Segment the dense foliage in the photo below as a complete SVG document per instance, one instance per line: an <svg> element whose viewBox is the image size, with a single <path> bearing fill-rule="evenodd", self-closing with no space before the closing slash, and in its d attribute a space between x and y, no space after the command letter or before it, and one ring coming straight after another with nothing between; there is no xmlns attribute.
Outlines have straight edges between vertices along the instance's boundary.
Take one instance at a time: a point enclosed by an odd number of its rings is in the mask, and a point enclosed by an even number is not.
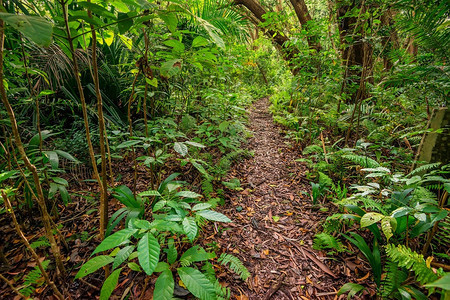
<svg viewBox="0 0 450 300"><path fill-rule="evenodd" d="M349 297L373 287L377 297L389 299L423 299L449 296L449 162L415 163L415 156L434 108L448 106L450 33L448 1L421 0L321 1L229 0L156 1L148 0L28 1L0 0L0 92L3 104L0 110L0 143L1 223L11 224L35 262L32 271L0 276L14 293L29 298L45 285L58 299L65 299L73 279L86 285L93 274L101 278L100 299L108 299L121 284L121 275L137 272L151 288L155 299L171 299L181 287L199 299L229 299L231 293L215 276L220 271L234 272L244 281L252 275L238 258L214 245L199 247L203 226L231 222L230 218L215 210L223 203L225 190L240 190L240 180L224 180L235 162L252 156L243 143L251 134L245 129L247 110L252 101L269 95L274 122L280 124L287 141L297 148L298 160L309 167L310 190L304 191L318 210L332 210L314 239L314 248L339 258L340 253L359 252L371 266L373 286L364 286L349 281L337 294L348 293ZM79 206L91 219L89 231L73 232L64 225ZM95 249L86 249L83 260L72 259L70 248L81 241L95 243ZM6 271L11 267L7 253L14 245L0 245L0 262ZM31 228L42 230L34 237L25 232Z"/></svg>

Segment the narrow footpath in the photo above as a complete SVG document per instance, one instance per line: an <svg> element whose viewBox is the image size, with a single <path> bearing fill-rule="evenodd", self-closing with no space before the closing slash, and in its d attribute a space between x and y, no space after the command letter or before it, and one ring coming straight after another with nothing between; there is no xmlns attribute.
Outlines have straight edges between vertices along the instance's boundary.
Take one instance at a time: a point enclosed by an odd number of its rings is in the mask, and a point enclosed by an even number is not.
<svg viewBox="0 0 450 300"><path fill-rule="evenodd" d="M310 190L310 185L304 176L307 167L294 160L300 157L299 150L292 148L279 132L280 128L274 124L268 108L270 103L266 97L254 103L249 114L249 129L254 133L247 147L254 152L254 157L235 165L228 178L238 178L241 182L242 191L231 191L228 195L227 204L219 210L234 220L225 231L220 231L213 237L227 253L231 253L240 258L252 275L245 283L231 276L224 275L223 281L228 282L232 291L232 299L337 299L336 294L339 288L349 280L343 273L345 267L339 262L327 260L325 255L312 249L313 239L320 222L327 217L328 213L313 209L309 197L301 192Z"/></svg>

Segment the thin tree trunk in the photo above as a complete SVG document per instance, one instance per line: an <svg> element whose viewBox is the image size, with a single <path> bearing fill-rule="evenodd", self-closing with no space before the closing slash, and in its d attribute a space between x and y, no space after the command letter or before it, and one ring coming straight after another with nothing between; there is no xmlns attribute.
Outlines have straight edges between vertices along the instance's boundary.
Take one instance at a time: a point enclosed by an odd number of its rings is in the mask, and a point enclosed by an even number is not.
<svg viewBox="0 0 450 300"><path fill-rule="evenodd" d="M289 0L292 5L299 21L302 27L307 31L308 31L309 24L312 20L311 16L310 15L306 4L304 0ZM308 35L307 37L307 41L310 48L315 50L320 53L322 47L321 46L319 39L319 37L314 35Z"/></svg>
<svg viewBox="0 0 450 300"><path fill-rule="evenodd" d="M92 58L93 76L94 82L97 101L97 106L99 125L99 131L101 162L101 177L103 189L101 190L102 194L100 206L100 238L103 240L105 236L106 227L108 222L108 204L107 181L107 166L105 146L105 139L106 131L103 113L102 97L99 84L98 68L97 57L97 49L96 32L94 27L92 24L90 25L92 37ZM92 14L90 10L88 10L88 16L92 19ZM91 0L86 1L90 4Z"/></svg>
<svg viewBox="0 0 450 300"><path fill-rule="evenodd" d="M78 61L75 54L75 50L70 30L68 18L67 3L63 0L61 0L60 3L62 7L64 20L66 29L67 37L72 57L73 74L76 80L78 90L81 103L85 129L86 131L86 137L88 145L90 158L93 169L93 173L96 180L98 182L100 194L100 211L101 209L100 218L100 237L104 236L105 223L103 218L104 214L102 207L105 208L105 204L106 202L104 189L107 187L103 185L103 182L99 174L96 161L90 133L88 117L87 112L87 108L83 88L81 82L79 71Z"/></svg>
<svg viewBox="0 0 450 300"><path fill-rule="evenodd" d="M26 153L21 140L15 116L12 107L8 101L4 83L3 64L4 36L4 25L3 20L0 20L0 95L9 117L11 123L11 127L15 142L24 163L27 168L32 174L37 194L37 201L41 211L42 219L47 237L50 243L57 267L63 277L66 273L63 263L63 260L60 253L60 249L54 237L50 217L48 213L42 188L36 167L31 163ZM0 0L0 6L3 2Z"/></svg>
<svg viewBox="0 0 450 300"><path fill-rule="evenodd" d="M6 209L11 215L12 220L17 233L22 240L27 249L32 255L46 282L52 289L55 294L59 299L63 300L64 298L63 296L54 283L50 279L39 258L39 257L35 251L31 246L20 228L19 223L18 223L14 212L10 202L7 196L3 190L1 194L5 204Z"/></svg>
<svg viewBox="0 0 450 300"><path fill-rule="evenodd" d="M279 32L269 29L265 31L265 35L273 42L277 49L281 52L284 59L288 64L294 76L297 74L299 70L297 65L293 63L293 59L298 55L299 51L294 47L289 45L289 39L285 33ZM267 20L263 17L266 13L265 9L255 0L233 0L234 5L242 5L248 9L252 14L253 18L249 19L257 25Z"/></svg>

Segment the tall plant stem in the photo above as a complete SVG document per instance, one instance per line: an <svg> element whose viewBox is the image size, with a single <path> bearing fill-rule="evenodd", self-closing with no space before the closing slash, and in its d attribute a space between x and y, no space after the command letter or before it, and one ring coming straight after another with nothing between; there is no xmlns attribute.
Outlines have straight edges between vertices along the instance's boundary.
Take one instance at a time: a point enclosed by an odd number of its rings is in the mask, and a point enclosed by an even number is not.
<svg viewBox="0 0 450 300"><path fill-rule="evenodd" d="M16 231L22 240L28 251L29 250L33 257L44 278L47 283L52 289L55 294L60 300L64 300L63 296L56 286L53 281L51 281L39 258L39 257L29 243L27 239L20 228L19 223L18 223L14 212L10 202L7 196L4 191L1 191L2 197L5 204L7 210L11 215L13 223L15 227Z"/></svg>
<svg viewBox="0 0 450 300"><path fill-rule="evenodd" d="M2 101L7 111L11 123L11 127L15 143L24 162L26 167L32 174L37 194L37 201L41 211L42 219L47 237L50 243L57 267L62 275L66 274L60 252L60 249L53 234L50 216L48 213L42 188L36 167L31 163L26 153L21 140L16 119L12 107L7 98L6 90L4 84L3 63L4 37L4 25L3 20L0 20L0 93ZM3 2L0 0L0 6Z"/></svg>
<svg viewBox="0 0 450 300"><path fill-rule="evenodd" d="M136 74L132 84L132 89L131 94L128 101L127 114L129 125L129 129L130 137L134 136L133 135L132 123L131 112L131 104L134 98L135 90L135 86L140 72L139 70ZM131 146L133 157L134 172L133 183L133 194L136 198L137 177L137 167L136 154L134 146Z"/></svg>
<svg viewBox="0 0 450 300"><path fill-rule="evenodd" d="M75 50L72 37L71 36L68 18L68 13L66 4L64 0L61 0L60 3L62 7L63 15L67 37L67 38L72 55L73 69L73 74L76 80L77 86L79 93L81 103L85 129L86 131L86 137L88 145L90 158L93 169L94 176L98 183L100 192L100 238L103 238L105 230L106 225L103 212L105 207L106 202L104 189L106 188L103 184L103 182L99 174L96 161L90 133L86 102L84 93L81 81L79 72L78 61L75 54Z"/></svg>
<svg viewBox="0 0 450 300"><path fill-rule="evenodd" d="M92 24L90 25L92 37L92 60L93 76L94 82L97 101L97 106L99 125L100 144L101 164L101 176L103 188L102 192L103 194L102 196L103 200L100 204L100 238L104 240L105 232L108 220L108 205L107 182L107 176L105 142L106 131L104 119L103 112L102 96L100 91L98 71L97 54L97 49L96 32L94 27ZM90 10L88 10L88 16L92 19L92 14ZM87 2L89 3L92 1L88 0Z"/></svg>
<svg viewBox="0 0 450 300"><path fill-rule="evenodd" d="M28 188L31 194L32 198L38 201L38 198L34 192L34 191L25 173L19 164L16 156L14 152L13 153L13 157L18 169L22 176L24 181L23 180L24 183ZM60 231L55 223L52 218L50 218L51 224L53 228L57 233L57 235L62 243L64 247L68 252L69 248L64 236ZM11 139L11 146L13 149L13 143Z"/></svg>

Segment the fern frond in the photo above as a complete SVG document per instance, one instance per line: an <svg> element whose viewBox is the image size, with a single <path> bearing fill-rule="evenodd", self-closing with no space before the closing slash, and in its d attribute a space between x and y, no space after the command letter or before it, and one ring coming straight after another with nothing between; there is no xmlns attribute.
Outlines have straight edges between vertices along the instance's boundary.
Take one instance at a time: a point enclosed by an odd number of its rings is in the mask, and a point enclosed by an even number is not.
<svg viewBox="0 0 450 300"><path fill-rule="evenodd" d="M306 147L305 147L302 152L303 155L307 155L313 153L323 153L323 148L317 145L310 145Z"/></svg>
<svg viewBox="0 0 450 300"><path fill-rule="evenodd" d="M375 168L380 167L380 164L372 158L365 156L353 154L345 154L347 155L342 155L342 158L344 158L365 168Z"/></svg>
<svg viewBox="0 0 450 300"><path fill-rule="evenodd" d="M25 276L24 281L24 286L20 291L22 294L28 297L32 294L34 293L36 286L41 286L44 282L44 280L42 280L42 275L41 271L38 266L35 266L33 270L32 270ZM41 263L45 271L46 270L50 262L49 260L45 260Z"/></svg>
<svg viewBox="0 0 450 300"><path fill-rule="evenodd" d="M240 260L240 259L230 254L222 253L218 260L219 263L223 265L229 265L229 268L234 271L237 275L239 275L242 280L246 280L251 275L247 268L246 268Z"/></svg>
<svg viewBox="0 0 450 300"><path fill-rule="evenodd" d="M214 283L215 292L217 297L217 300L223 300L230 299L231 295L231 292L229 288L225 287L222 286L218 280L217 279Z"/></svg>
<svg viewBox="0 0 450 300"><path fill-rule="evenodd" d="M41 247L49 247L51 246L46 237L42 237L35 241L30 244L31 248L35 249Z"/></svg>
<svg viewBox="0 0 450 300"><path fill-rule="evenodd" d="M438 276L428 267L423 255L417 253L413 251L409 248L403 245L396 246L389 243L386 247L386 252L388 256L393 262L397 263L399 267L403 267L414 272L416 276L416 279L419 283L424 284L437 280Z"/></svg>
<svg viewBox="0 0 450 300"><path fill-rule="evenodd" d="M439 168L439 166L442 164L439 162L435 163L426 164L421 166L420 166L412 171L408 176L413 177L411 176L418 175L429 172L430 171Z"/></svg>
<svg viewBox="0 0 450 300"><path fill-rule="evenodd" d="M333 236L323 232L322 233L316 234L316 235L313 242L313 247L315 250L332 249L336 250L338 252L342 252L346 250L346 248L342 243L342 242L338 240Z"/></svg>
<svg viewBox="0 0 450 300"><path fill-rule="evenodd" d="M399 268L397 263L391 261L387 261L385 269L386 271L384 279L382 283L383 288L382 289L382 293L383 297L387 299L393 293L397 291L397 290L401 285L407 278L408 276L407 272L404 271Z"/></svg>

